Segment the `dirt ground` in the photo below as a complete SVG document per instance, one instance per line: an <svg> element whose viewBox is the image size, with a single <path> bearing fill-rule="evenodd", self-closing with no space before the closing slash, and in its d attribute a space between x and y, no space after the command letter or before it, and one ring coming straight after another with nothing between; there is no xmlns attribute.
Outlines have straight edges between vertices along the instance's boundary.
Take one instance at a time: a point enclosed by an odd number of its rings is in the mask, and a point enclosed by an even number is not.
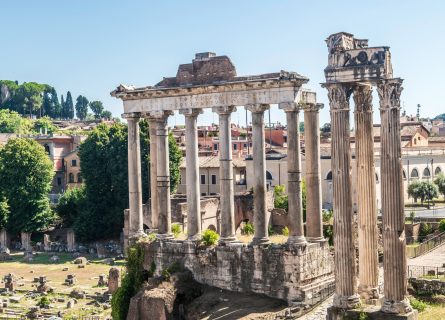
<svg viewBox="0 0 445 320"><path fill-rule="evenodd" d="M40 276L46 276L48 285L54 288L54 292L47 295L51 303L51 309L41 310L50 314L57 314L59 311L68 319L73 316L90 315L95 314L103 319L111 313L108 307L98 302L96 298L102 296L107 291L107 287L99 287L97 286L100 273L107 275L111 266L106 264L104 260L91 258L89 255L82 255L90 262L83 268L79 268L77 264L71 263L74 259L70 254L62 253L37 253L33 258L33 262L24 262L23 252L13 252L11 261L4 261L0 262L0 272L1 282L0 287L4 289L4 276L12 272L18 280L16 287L16 293L12 295L6 295L4 292L0 297L3 301L9 301L7 308L3 308L3 313L0 313L0 319L4 318L8 315L22 312L26 312L40 301L41 295L31 294L35 290L39 284L33 281ZM87 299L78 299L73 309L66 309L67 301L70 299L69 294L74 289L82 290L87 294ZM75 274L77 281L76 285L70 286L64 285L67 274ZM115 261L115 266L123 269L124 261ZM61 260L55 263L50 261L50 258L55 255ZM10 298L21 298L18 303L11 302Z"/></svg>

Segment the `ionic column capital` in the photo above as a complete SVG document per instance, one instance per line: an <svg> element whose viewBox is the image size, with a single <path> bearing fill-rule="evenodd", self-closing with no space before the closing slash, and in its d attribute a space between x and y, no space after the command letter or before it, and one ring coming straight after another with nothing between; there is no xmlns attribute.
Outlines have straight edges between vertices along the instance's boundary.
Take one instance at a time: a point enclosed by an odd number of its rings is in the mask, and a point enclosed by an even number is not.
<svg viewBox="0 0 445 320"><path fill-rule="evenodd" d="M353 92L353 97L355 105L355 112L372 112L372 86L368 84L359 84L354 87Z"/></svg>
<svg viewBox="0 0 445 320"><path fill-rule="evenodd" d="M245 109L253 113L264 113L264 111L269 109L270 107L270 105L268 104L247 104L246 106L245 104Z"/></svg>
<svg viewBox="0 0 445 320"><path fill-rule="evenodd" d="M128 120L129 119L134 119L139 120L141 117L141 113L139 112L132 112L130 113L125 113L121 114L121 117Z"/></svg>
<svg viewBox="0 0 445 320"><path fill-rule="evenodd" d="M213 106L212 111L218 114L219 115L229 115L237 110L235 106L220 106L218 107L214 107Z"/></svg>
<svg viewBox="0 0 445 320"><path fill-rule="evenodd" d="M282 102L280 103L279 104L279 109L281 109L285 112L299 112L301 108L300 108L299 104L298 104L294 102Z"/></svg>
<svg viewBox="0 0 445 320"><path fill-rule="evenodd" d="M198 115L203 113L203 110L199 108L188 108L184 109L178 110L180 111L178 112L186 117L197 117Z"/></svg>
<svg viewBox="0 0 445 320"><path fill-rule="evenodd" d="M383 80L377 84L377 90L379 97L380 106L380 110L391 109L400 109L400 96L403 89L402 84L403 80L399 78L395 79Z"/></svg>

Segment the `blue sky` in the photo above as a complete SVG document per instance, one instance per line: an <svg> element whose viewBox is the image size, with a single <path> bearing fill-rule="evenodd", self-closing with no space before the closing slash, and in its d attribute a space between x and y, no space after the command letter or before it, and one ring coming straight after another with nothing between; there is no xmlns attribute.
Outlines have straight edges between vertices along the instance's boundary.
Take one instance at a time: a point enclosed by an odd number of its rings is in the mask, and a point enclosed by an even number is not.
<svg viewBox="0 0 445 320"><path fill-rule="evenodd" d="M386 45L391 47L394 75L405 79L402 102L408 113L415 114L417 103L422 104L421 113L425 117L445 112L445 62L445 2L428 0L319 1L263 1L259 0L189 1L45 0L0 0L0 79L43 82L55 86L60 95L70 89L74 97L81 94L92 100L100 99L116 116L122 113L122 103L108 95L120 83L142 86L155 84L164 76L175 76L178 64L190 62L196 52L210 51L230 56L240 75L255 74L285 70L296 71L310 78L307 87L317 91L319 101L326 104L321 116L321 123L329 121L329 116L326 91L318 85L324 80L323 70L327 63L327 49L324 41L329 34L341 31L351 32L359 38L368 38L370 46ZM217 117L208 112L198 119L201 124L217 121ZM272 111L272 121L284 121L285 115L275 107ZM245 123L243 110L233 116L233 122ZM176 114L171 123L183 124L183 117ZM375 117L378 122L378 100L374 99Z"/></svg>

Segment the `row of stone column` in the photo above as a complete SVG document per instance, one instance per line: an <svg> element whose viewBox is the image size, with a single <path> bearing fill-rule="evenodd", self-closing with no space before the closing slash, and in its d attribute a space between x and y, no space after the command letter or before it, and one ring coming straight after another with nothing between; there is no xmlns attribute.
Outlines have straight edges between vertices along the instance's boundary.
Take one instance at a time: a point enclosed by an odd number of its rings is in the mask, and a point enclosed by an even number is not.
<svg viewBox="0 0 445 320"><path fill-rule="evenodd" d="M143 235L140 145L138 122L141 116L148 118L150 130L150 170L151 206L151 228L156 229L159 239L171 238L171 222L168 136L167 121L172 112L162 111L145 114L133 113L122 115L127 119L128 125L129 216L129 237L138 237ZM308 200L307 211L307 234L310 240L323 240L321 208L320 160L319 143L319 110L323 105L312 103L283 103L279 105L287 114L288 159L289 233L289 245L303 245L307 242L304 233L302 206L299 113L301 109L305 109L305 134L307 164L306 168ZM266 163L265 154L264 111L270 108L268 104L252 104L244 107L252 113L253 163L254 223L253 244L264 244L269 242L268 233L268 213L266 207ZM234 106L212 108L219 115L220 165L220 189L221 233L220 244L236 243L235 230L234 197L231 128L231 113L237 110ZM186 159L187 201L188 207L187 226L188 240L195 241L200 239L201 225L199 171L197 125L197 118L202 109L184 109L179 112L185 116L186 140Z"/></svg>
<svg viewBox="0 0 445 320"><path fill-rule="evenodd" d="M334 306L344 309L354 308L360 303L360 296L366 303L379 298L377 243L378 239L375 176L372 101L372 84L326 84L330 102L332 141L332 158L335 256L336 292L334 299ZM405 313L411 309L406 299L407 286L402 177L400 130L400 98L402 79L393 79L380 82L376 85L380 101L381 133L381 148L382 184L381 188L383 227L384 261L384 302L381 310L390 313ZM358 265L358 274L359 285L357 286L355 255L352 198L352 185L350 168L351 150L350 144L349 99L352 93L354 97L355 107L355 134L357 173L358 231L359 258Z"/></svg>

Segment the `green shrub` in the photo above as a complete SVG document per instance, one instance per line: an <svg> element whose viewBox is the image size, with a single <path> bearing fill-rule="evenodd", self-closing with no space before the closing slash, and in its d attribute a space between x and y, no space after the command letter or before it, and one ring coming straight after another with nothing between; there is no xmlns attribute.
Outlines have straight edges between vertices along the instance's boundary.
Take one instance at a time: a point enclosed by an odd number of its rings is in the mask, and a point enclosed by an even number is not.
<svg viewBox="0 0 445 320"><path fill-rule="evenodd" d="M323 228L324 237L328 239L328 242L330 246L332 246L334 245L333 234L333 226L331 225L328 225Z"/></svg>
<svg viewBox="0 0 445 320"><path fill-rule="evenodd" d="M254 228L253 224L252 224L249 222L247 222L242 229L243 230L241 230L244 235L253 235L254 233Z"/></svg>
<svg viewBox="0 0 445 320"><path fill-rule="evenodd" d="M274 188L274 207L277 208L283 209L287 211L288 209L288 197L284 185L276 185Z"/></svg>
<svg viewBox="0 0 445 320"><path fill-rule="evenodd" d="M439 223L439 228L440 232L445 232L445 219L442 219Z"/></svg>
<svg viewBox="0 0 445 320"><path fill-rule="evenodd" d="M144 255L144 251L142 247L138 245L136 245L129 248L128 251L127 272L123 275L121 285L112 297L111 303L112 307L112 320L125 320L127 316L131 297L133 297L140 289L146 277L143 267Z"/></svg>
<svg viewBox="0 0 445 320"><path fill-rule="evenodd" d="M208 246L212 246L216 244L217 244L218 240L219 240L219 236L215 231L208 229L203 232L201 241L204 245Z"/></svg>
<svg viewBox="0 0 445 320"><path fill-rule="evenodd" d="M420 235L422 242L424 238L433 232L431 225L427 223L422 223L420 224L419 237Z"/></svg>
<svg viewBox="0 0 445 320"><path fill-rule="evenodd" d="M275 232L272 226L270 224L268 227L268 234L269 236L275 234Z"/></svg>
<svg viewBox="0 0 445 320"><path fill-rule="evenodd" d="M412 224L414 224L415 218L415 213L416 212L412 211L410 213L410 219Z"/></svg>
<svg viewBox="0 0 445 320"><path fill-rule="evenodd" d="M283 227L282 231L282 235L285 236L289 236L289 229L286 225L285 227Z"/></svg>
<svg viewBox="0 0 445 320"><path fill-rule="evenodd" d="M418 300L414 298L411 298L410 301L412 307L420 312L424 311L426 309L427 305L425 302Z"/></svg>
<svg viewBox="0 0 445 320"><path fill-rule="evenodd" d="M38 301L38 306L42 308L43 308L50 305L50 302L47 296L42 296L39 302Z"/></svg>
<svg viewBox="0 0 445 320"><path fill-rule="evenodd" d="M323 222L328 223L330 222L333 216L333 211L331 210L324 210L322 213Z"/></svg>
<svg viewBox="0 0 445 320"><path fill-rule="evenodd" d="M181 228L180 224L176 223L174 223L173 225L172 223L171 229L173 234L175 238L177 238L181 232L182 231Z"/></svg>

